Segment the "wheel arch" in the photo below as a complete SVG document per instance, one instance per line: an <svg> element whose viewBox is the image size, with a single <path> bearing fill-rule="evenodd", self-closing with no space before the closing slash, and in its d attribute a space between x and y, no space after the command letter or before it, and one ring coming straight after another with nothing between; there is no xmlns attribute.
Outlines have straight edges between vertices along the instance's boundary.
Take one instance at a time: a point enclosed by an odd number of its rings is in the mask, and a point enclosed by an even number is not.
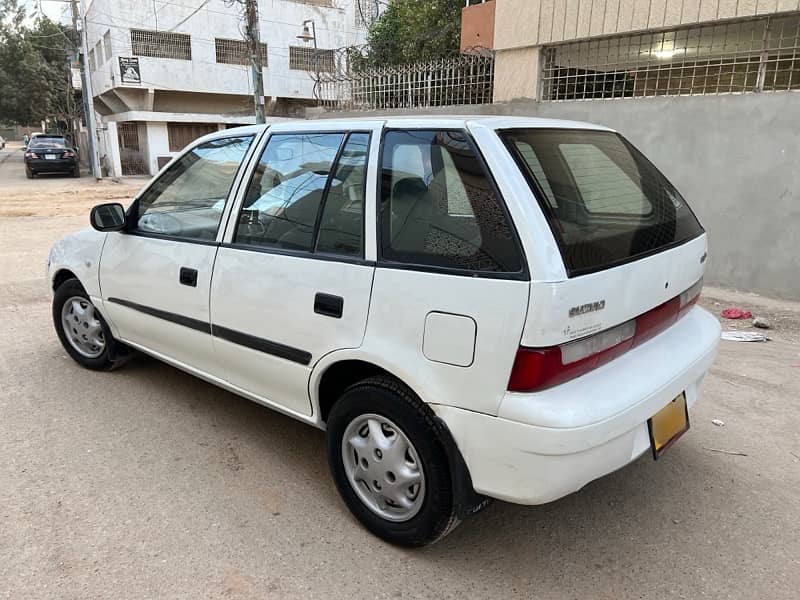
<svg viewBox="0 0 800 600"><path fill-rule="evenodd" d="M68 268L63 267L58 269L57 269L55 273L52 278L51 285L53 292L62 284L66 281L73 278L80 281L78 277Z"/></svg>
<svg viewBox="0 0 800 600"><path fill-rule="evenodd" d="M407 387L426 405L423 396L416 391L415 387L386 367L365 357L341 356L336 359L330 360L323 366L318 365L319 377L313 378L310 387L314 408L317 412L319 425L325 427L331 408L346 389L359 381L378 375L382 375L393 379ZM468 467L458 446L445 421L434 413L433 418L440 431L450 470L454 496L459 519L478 512L488 504L489 500L475 492Z"/></svg>

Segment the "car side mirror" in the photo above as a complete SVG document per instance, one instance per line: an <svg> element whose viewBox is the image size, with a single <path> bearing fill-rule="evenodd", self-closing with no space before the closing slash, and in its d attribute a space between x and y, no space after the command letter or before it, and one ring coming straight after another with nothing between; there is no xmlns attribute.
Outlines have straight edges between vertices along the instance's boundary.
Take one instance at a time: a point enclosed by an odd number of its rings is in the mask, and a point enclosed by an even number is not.
<svg viewBox="0 0 800 600"><path fill-rule="evenodd" d="M93 228L102 232L115 231L119 231L125 228L126 222L126 218L125 211L122 205L118 203L107 203L98 205L92 208L90 215L90 221Z"/></svg>

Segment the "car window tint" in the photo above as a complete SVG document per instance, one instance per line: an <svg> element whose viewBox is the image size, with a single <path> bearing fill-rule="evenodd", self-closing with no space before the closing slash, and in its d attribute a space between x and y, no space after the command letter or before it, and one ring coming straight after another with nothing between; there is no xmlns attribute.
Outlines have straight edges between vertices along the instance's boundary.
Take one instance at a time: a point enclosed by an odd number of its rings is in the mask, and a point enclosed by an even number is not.
<svg viewBox="0 0 800 600"><path fill-rule="evenodd" d="M67 147L64 139L59 139L46 139L38 140L34 139L29 145L29 149L63 149Z"/></svg>
<svg viewBox="0 0 800 600"><path fill-rule="evenodd" d="M140 232L161 234L197 240L212 240L216 238L223 210L236 173L254 136L238 136L209 141L196 147L181 157L143 194L138 203L138 218L135 230Z"/></svg>
<svg viewBox="0 0 800 600"><path fill-rule="evenodd" d="M317 215L333 165L344 137L343 133L305 133L301 134L278 134L271 136L257 166L246 192L234 241L243 244L292 250L312 251ZM335 177L331 180L331 186L341 188L343 182Z"/></svg>
<svg viewBox="0 0 800 600"><path fill-rule="evenodd" d="M354 133L348 137L338 161L323 209L318 236L317 251L350 256L361 256L363 247L363 218L365 202L367 159L370 136L366 133Z"/></svg>
<svg viewBox="0 0 800 600"><path fill-rule="evenodd" d="M649 215L653 207L642 191L641 177L638 171L629 169L630 175L614 161L622 162L629 159L623 146L602 149L590 143L559 144L560 152L570 169L576 186L587 210L593 213L628 214L633 215ZM545 173L534 173L538 180Z"/></svg>
<svg viewBox="0 0 800 600"><path fill-rule="evenodd" d="M451 131L389 131L384 138L381 191L381 235L382 257L390 261L483 272L518 272L522 270L522 262L510 223L480 160L463 133Z"/></svg>

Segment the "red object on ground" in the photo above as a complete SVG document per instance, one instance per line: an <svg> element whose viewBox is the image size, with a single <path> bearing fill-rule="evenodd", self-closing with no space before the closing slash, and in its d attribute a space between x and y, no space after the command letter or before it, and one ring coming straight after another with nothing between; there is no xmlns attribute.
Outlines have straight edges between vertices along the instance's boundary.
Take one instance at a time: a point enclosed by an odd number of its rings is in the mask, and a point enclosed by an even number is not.
<svg viewBox="0 0 800 600"><path fill-rule="evenodd" d="M728 319L748 319L752 318L752 313L741 309L736 307L731 307L733 308L728 308L722 311L721 316Z"/></svg>

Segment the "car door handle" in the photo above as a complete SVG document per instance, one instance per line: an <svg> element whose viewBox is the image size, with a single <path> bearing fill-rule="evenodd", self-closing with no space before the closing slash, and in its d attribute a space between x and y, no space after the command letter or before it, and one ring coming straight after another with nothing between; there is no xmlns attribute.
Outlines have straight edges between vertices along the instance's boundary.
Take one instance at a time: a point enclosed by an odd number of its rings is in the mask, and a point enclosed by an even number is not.
<svg viewBox="0 0 800 600"><path fill-rule="evenodd" d="M180 284L192 287L196 287L197 283L198 271L195 269L185 267L181 267L180 270L179 280Z"/></svg>
<svg viewBox="0 0 800 600"><path fill-rule="evenodd" d="M335 318L341 318L343 313L343 303L344 301L342 297L323 293L317 293L315 297L314 308L315 313Z"/></svg>

